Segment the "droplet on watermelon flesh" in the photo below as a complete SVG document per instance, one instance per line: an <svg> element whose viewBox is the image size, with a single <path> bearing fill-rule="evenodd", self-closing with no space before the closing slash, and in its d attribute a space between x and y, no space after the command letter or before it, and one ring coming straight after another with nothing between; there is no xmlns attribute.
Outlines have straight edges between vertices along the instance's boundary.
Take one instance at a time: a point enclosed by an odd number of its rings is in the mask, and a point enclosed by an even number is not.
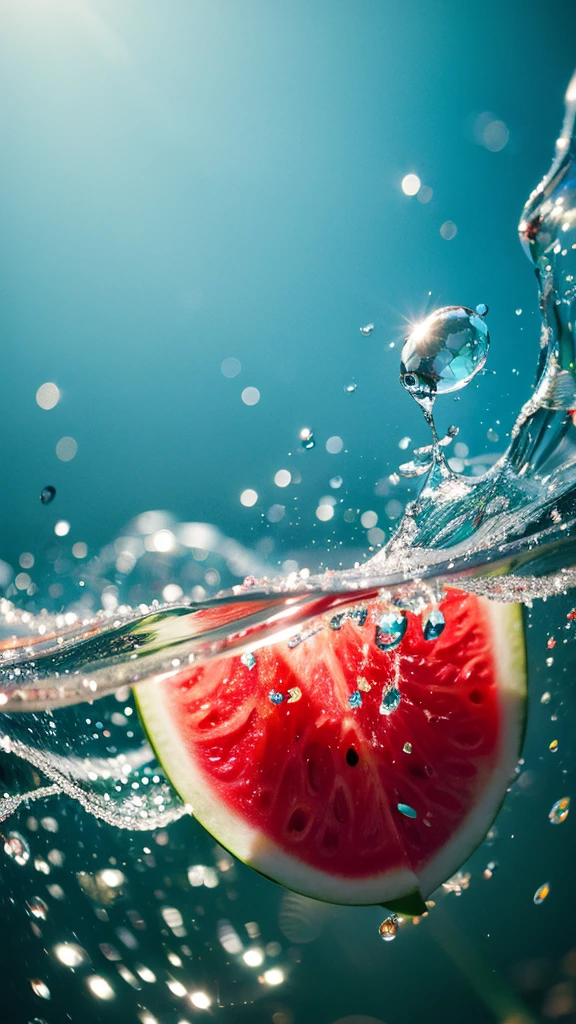
<svg viewBox="0 0 576 1024"><path fill-rule="evenodd" d="M407 626L407 617L399 612L393 611L386 611L380 617L376 626L375 641L376 645L383 651L391 650L398 646L402 640L406 632Z"/></svg>
<svg viewBox="0 0 576 1024"><path fill-rule="evenodd" d="M422 625L424 638L428 641L437 640L443 632L445 628L445 620L442 612L438 609L433 609L425 618Z"/></svg>
<svg viewBox="0 0 576 1024"><path fill-rule="evenodd" d="M447 627L433 645L424 639L420 616L409 610L401 616L405 635L392 649L366 642L366 631L349 615L337 631L307 632L306 641L291 650L285 641L259 650L255 667L248 669L239 656L212 661L186 670L172 680L136 688L140 712L164 768L184 800L215 838L243 861L287 887L323 901L347 904L384 903L392 912L418 915L426 911L423 899L454 873L485 836L505 795L517 761L523 730L525 698L525 668L521 613L515 606L495 604L450 588L440 605ZM390 608L377 600L367 606L366 628L375 631ZM383 691L394 686L403 698L393 714L380 714ZM351 710L348 699L361 678L371 680L360 707ZM283 697L297 688L301 699L273 704L270 693ZM397 808L400 804L412 809L415 819Z"/></svg>
<svg viewBox="0 0 576 1024"><path fill-rule="evenodd" d="M401 702L401 693L395 685L388 685L383 691L380 709L380 713L386 715L390 715L397 710Z"/></svg>

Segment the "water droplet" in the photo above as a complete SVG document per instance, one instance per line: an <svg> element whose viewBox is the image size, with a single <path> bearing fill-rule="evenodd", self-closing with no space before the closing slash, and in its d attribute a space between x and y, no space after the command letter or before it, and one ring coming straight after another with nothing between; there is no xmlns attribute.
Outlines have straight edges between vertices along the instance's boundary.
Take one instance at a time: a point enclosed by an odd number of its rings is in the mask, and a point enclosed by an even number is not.
<svg viewBox="0 0 576 1024"><path fill-rule="evenodd" d="M535 893L533 899L534 904L538 905L542 903L548 896L550 891L550 883L547 882L538 888Z"/></svg>
<svg viewBox="0 0 576 1024"><path fill-rule="evenodd" d="M421 323L415 326L404 344L401 357L400 382L416 398L428 398L439 393L450 393L467 385L478 371L484 366L489 348L489 334L484 321L471 310L465 307L446 307L435 311Z"/></svg>
<svg viewBox="0 0 576 1024"><path fill-rule="evenodd" d="M346 613L339 613L331 618L329 622L329 628L335 631L340 630L346 618Z"/></svg>
<svg viewBox="0 0 576 1024"><path fill-rule="evenodd" d="M375 326L374 323L369 323L364 326L360 328L360 333L366 337L370 336L373 332Z"/></svg>
<svg viewBox="0 0 576 1024"><path fill-rule="evenodd" d="M345 394L349 395L354 393L357 389L357 384L355 383L351 383L346 385L345 385L343 389Z"/></svg>
<svg viewBox="0 0 576 1024"><path fill-rule="evenodd" d="M294 703L300 700L302 696L302 690L298 687L293 687L288 690L288 694L287 703Z"/></svg>
<svg viewBox="0 0 576 1024"><path fill-rule="evenodd" d="M412 746L411 742L407 741L402 748L404 753L409 754L413 753L412 752Z"/></svg>
<svg viewBox="0 0 576 1024"><path fill-rule="evenodd" d="M4 845L4 851L7 856L20 866L24 866L29 861L31 853L29 845L26 839L18 832L11 831L6 834Z"/></svg>
<svg viewBox="0 0 576 1024"><path fill-rule="evenodd" d="M547 704L549 703L551 699L551 695L549 691L547 691L542 694L541 699L541 703L543 704Z"/></svg>
<svg viewBox="0 0 576 1024"><path fill-rule="evenodd" d="M300 438L303 449L309 450L315 447L315 440L313 432L310 428L304 427L300 432Z"/></svg>
<svg viewBox="0 0 576 1024"><path fill-rule="evenodd" d="M359 607L352 609L349 613L349 617L352 619L361 627L365 625L367 617L367 607Z"/></svg>
<svg viewBox="0 0 576 1024"><path fill-rule="evenodd" d="M401 694L397 687L393 685L385 687L382 695L382 699L380 707L380 714L389 715L396 711L400 704L402 699Z"/></svg>
<svg viewBox="0 0 576 1024"><path fill-rule="evenodd" d="M49 486L44 487L40 495L40 499L42 504L47 505L51 503L54 499L56 495L56 489L51 485L47 485Z"/></svg>
<svg viewBox="0 0 576 1024"><path fill-rule="evenodd" d="M557 739L553 739L549 745L549 750L552 752L557 752L559 744Z"/></svg>
<svg viewBox="0 0 576 1024"><path fill-rule="evenodd" d="M488 305L484 303L480 303L476 306L475 313L480 317L484 317L488 315L489 309Z"/></svg>
<svg viewBox="0 0 576 1024"><path fill-rule="evenodd" d="M32 896L27 902L27 907L29 912L32 917L42 920L46 920L48 915L48 906L39 896Z"/></svg>
<svg viewBox="0 0 576 1024"><path fill-rule="evenodd" d="M365 692L370 692L371 688L371 684L362 676L357 676L357 686L360 691Z"/></svg>
<svg viewBox="0 0 576 1024"><path fill-rule="evenodd" d="M241 657L241 662L250 670L254 668L256 664L256 659L255 655L251 652L245 652Z"/></svg>
<svg viewBox="0 0 576 1024"><path fill-rule="evenodd" d="M284 699L283 694L277 691L271 690L269 693L269 699L273 704L278 705L282 703Z"/></svg>
<svg viewBox="0 0 576 1024"><path fill-rule="evenodd" d="M515 310L517 316L520 316L522 314L522 310L523 309L519 308Z"/></svg>
<svg viewBox="0 0 576 1024"><path fill-rule="evenodd" d="M362 705L362 696L360 691L356 690L348 697L348 701L351 708L354 709L360 708Z"/></svg>
<svg viewBox="0 0 576 1024"><path fill-rule="evenodd" d="M375 642L378 647L382 650L390 650L396 647L401 641L407 629L407 620L405 616L396 611L390 611L383 614L380 618L376 627Z"/></svg>
<svg viewBox="0 0 576 1024"><path fill-rule="evenodd" d="M388 942L394 940L396 937L398 929L398 916L394 914L384 920L379 927L379 933L382 939Z"/></svg>
<svg viewBox="0 0 576 1024"><path fill-rule="evenodd" d="M555 802L549 813L549 819L552 824L557 825L565 821L569 813L570 797L564 797Z"/></svg>
<svg viewBox="0 0 576 1024"><path fill-rule="evenodd" d="M424 639L428 641L433 641L439 638L445 628L445 619L443 614L438 608L431 610L424 620L422 626Z"/></svg>
<svg viewBox="0 0 576 1024"><path fill-rule="evenodd" d="M409 805L402 803L398 803L397 806L398 811L403 815L412 819L417 818L417 811Z"/></svg>
<svg viewBox="0 0 576 1024"><path fill-rule="evenodd" d="M334 489L338 489L342 486L343 480L342 476L338 475L331 478L329 482L330 483L330 487Z"/></svg>
<svg viewBox="0 0 576 1024"><path fill-rule="evenodd" d="M31 979L30 983L33 993L37 996L46 1000L50 1000L51 994L49 989L45 982L39 979Z"/></svg>
<svg viewBox="0 0 576 1024"><path fill-rule="evenodd" d="M497 862L491 860L487 865L483 872L483 876L487 881L491 878L496 870L497 870L498 866Z"/></svg>

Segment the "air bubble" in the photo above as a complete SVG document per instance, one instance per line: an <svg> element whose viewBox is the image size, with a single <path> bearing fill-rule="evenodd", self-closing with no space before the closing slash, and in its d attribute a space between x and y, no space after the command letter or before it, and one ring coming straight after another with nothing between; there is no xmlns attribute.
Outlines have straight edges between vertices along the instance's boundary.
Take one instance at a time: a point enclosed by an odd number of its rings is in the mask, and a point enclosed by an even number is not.
<svg viewBox="0 0 576 1024"><path fill-rule="evenodd" d="M467 385L485 363L489 346L489 334L483 319L466 307L446 307L437 310L413 328L403 347L401 359L400 382L414 397L422 399L441 393L451 393Z"/></svg>
<svg viewBox="0 0 576 1024"><path fill-rule="evenodd" d="M361 691L357 690L348 696L348 701L351 709L359 709L362 705L362 696Z"/></svg>
<svg viewBox="0 0 576 1024"><path fill-rule="evenodd" d="M375 327L374 323L369 323L364 326L360 327L360 333L365 337L370 336L373 332Z"/></svg>
<svg viewBox="0 0 576 1024"><path fill-rule="evenodd" d="M534 894L533 901L535 905L540 905L548 896L550 892L550 883L547 882L538 888Z"/></svg>
<svg viewBox="0 0 576 1024"><path fill-rule="evenodd" d="M355 383L351 383L344 386L343 390L345 394L350 395L355 393L357 389L357 384Z"/></svg>
<svg viewBox="0 0 576 1024"><path fill-rule="evenodd" d="M251 652L245 652L241 657L241 661L249 670L253 669L256 665L256 659L255 655Z"/></svg>

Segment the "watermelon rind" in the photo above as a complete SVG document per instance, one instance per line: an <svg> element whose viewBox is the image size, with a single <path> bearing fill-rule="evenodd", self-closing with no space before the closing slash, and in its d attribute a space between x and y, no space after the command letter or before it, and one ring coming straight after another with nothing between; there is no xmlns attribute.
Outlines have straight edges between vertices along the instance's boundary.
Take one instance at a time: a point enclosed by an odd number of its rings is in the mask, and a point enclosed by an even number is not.
<svg viewBox="0 0 576 1024"><path fill-rule="evenodd" d="M526 690L526 659L521 607L511 604L503 604L480 599L490 619L492 642L503 714L497 765L483 793L448 844L435 854L418 876L408 868L400 867L363 878L352 878L319 870L293 857L260 831L254 828L211 792L208 781L174 725L173 715L163 694L163 687L151 681L134 687L140 718L153 748L167 776L201 825L237 858L263 875L294 891L321 901L343 905L384 905L395 912L412 915L424 912L424 900L460 867L484 838L498 812L518 762L525 728Z"/></svg>

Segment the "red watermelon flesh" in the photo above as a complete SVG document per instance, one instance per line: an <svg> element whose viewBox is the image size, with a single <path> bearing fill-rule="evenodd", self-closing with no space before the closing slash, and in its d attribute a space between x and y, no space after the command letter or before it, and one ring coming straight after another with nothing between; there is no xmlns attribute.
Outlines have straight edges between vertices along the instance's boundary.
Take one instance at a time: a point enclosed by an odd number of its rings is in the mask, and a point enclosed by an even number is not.
<svg viewBox="0 0 576 1024"><path fill-rule="evenodd" d="M160 759L179 792L215 838L254 867L291 888L317 898L340 903L388 902L419 892L426 896L459 867L485 834L503 798L518 757L523 730L525 679L521 618L518 608L495 604L452 589L440 605L447 625L437 640L424 640L421 617L407 611L407 630L398 648L383 651L374 643L378 619L387 606L376 600L362 606L367 615L345 615L338 630L329 628L330 615L301 628L302 642L291 648L285 640L254 652L254 659L237 656L215 660L163 683L139 688L138 701L144 722Z"/></svg>

